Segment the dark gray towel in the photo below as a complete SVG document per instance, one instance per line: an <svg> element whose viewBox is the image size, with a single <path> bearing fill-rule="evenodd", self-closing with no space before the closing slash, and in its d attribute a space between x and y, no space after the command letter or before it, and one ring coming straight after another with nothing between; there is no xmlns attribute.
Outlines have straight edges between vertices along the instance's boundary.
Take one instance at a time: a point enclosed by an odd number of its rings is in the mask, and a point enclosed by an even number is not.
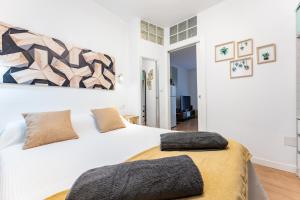
<svg viewBox="0 0 300 200"><path fill-rule="evenodd" d="M197 195L201 195L203 192L203 181L199 170L190 157L186 156L177 156L175 157L171 157L153 160L137 161L115 165L102 167L90 170L82 174L76 181L72 187L70 192L65 200L162 200L180 198Z"/></svg>
<svg viewBox="0 0 300 200"><path fill-rule="evenodd" d="M218 150L227 148L228 142L224 137L223 138L220 134L207 132L174 132L176 133L171 133L161 134L161 144L160 146L162 151L183 150L202 150L213 149Z"/></svg>

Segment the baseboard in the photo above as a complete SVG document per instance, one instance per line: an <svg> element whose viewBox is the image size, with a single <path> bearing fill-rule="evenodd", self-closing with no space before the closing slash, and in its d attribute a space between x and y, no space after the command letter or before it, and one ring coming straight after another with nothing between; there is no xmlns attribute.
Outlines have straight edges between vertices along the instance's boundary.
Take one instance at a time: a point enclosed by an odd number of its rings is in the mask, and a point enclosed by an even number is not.
<svg viewBox="0 0 300 200"><path fill-rule="evenodd" d="M254 163L268 167L269 167L285 171L293 173L296 173L296 166L294 165L288 164L277 162L272 161L261 158L255 157L254 157L250 160Z"/></svg>

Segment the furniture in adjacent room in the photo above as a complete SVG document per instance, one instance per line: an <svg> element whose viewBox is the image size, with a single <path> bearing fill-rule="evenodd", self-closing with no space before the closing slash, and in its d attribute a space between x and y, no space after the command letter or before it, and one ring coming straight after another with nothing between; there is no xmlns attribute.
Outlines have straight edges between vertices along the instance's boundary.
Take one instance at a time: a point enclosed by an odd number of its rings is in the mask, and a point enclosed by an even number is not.
<svg viewBox="0 0 300 200"><path fill-rule="evenodd" d="M176 117L177 121L183 121L191 119L196 117L196 112L191 104L191 97L189 96L180 96L178 104L177 112L176 113Z"/></svg>
<svg viewBox="0 0 300 200"><path fill-rule="evenodd" d="M133 124L139 124L139 116L133 115L124 115L123 117L129 122Z"/></svg>
<svg viewBox="0 0 300 200"><path fill-rule="evenodd" d="M191 111L178 112L176 113L176 117L178 121L183 121L191 119L196 117L196 111L194 110L189 110Z"/></svg>

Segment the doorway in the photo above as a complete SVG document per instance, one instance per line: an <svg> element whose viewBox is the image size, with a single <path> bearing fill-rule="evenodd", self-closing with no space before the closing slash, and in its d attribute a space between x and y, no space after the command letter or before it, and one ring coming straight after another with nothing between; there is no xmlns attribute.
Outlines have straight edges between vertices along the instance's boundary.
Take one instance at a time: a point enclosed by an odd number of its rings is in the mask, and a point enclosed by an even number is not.
<svg viewBox="0 0 300 200"><path fill-rule="evenodd" d="M170 104L170 122L172 130L187 131L198 131L198 95L197 82L197 51L196 44L189 46L170 52Z"/></svg>
<svg viewBox="0 0 300 200"><path fill-rule="evenodd" d="M157 61L152 59L146 58L142 58L141 63L141 73L140 71L141 77L141 124L146 126L155 127L160 127L159 104L159 77L157 65Z"/></svg>

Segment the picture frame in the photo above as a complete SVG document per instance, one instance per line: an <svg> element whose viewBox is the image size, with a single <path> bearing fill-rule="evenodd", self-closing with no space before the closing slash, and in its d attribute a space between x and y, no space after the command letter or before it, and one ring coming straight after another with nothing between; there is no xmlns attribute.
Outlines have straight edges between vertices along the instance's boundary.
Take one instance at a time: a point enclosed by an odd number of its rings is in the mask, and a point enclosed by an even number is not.
<svg viewBox="0 0 300 200"><path fill-rule="evenodd" d="M231 60L235 59L235 42L233 41L229 42L223 44L220 44L215 46L215 62L220 62L224 61Z"/></svg>
<svg viewBox="0 0 300 200"><path fill-rule="evenodd" d="M253 47L254 47L253 43L253 39L248 39L241 41L237 42L237 54L238 58L250 56L254 55L253 54Z"/></svg>
<svg viewBox="0 0 300 200"><path fill-rule="evenodd" d="M234 60L230 62L230 79L235 79L239 78L252 77L253 75L253 59L252 57L248 57L246 58L245 58Z"/></svg>
<svg viewBox="0 0 300 200"><path fill-rule="evenodd" d="M263 46L257 47L257 64L263 64L275 62L277 61L277 53L276 44L268 44Z"/></svg>

